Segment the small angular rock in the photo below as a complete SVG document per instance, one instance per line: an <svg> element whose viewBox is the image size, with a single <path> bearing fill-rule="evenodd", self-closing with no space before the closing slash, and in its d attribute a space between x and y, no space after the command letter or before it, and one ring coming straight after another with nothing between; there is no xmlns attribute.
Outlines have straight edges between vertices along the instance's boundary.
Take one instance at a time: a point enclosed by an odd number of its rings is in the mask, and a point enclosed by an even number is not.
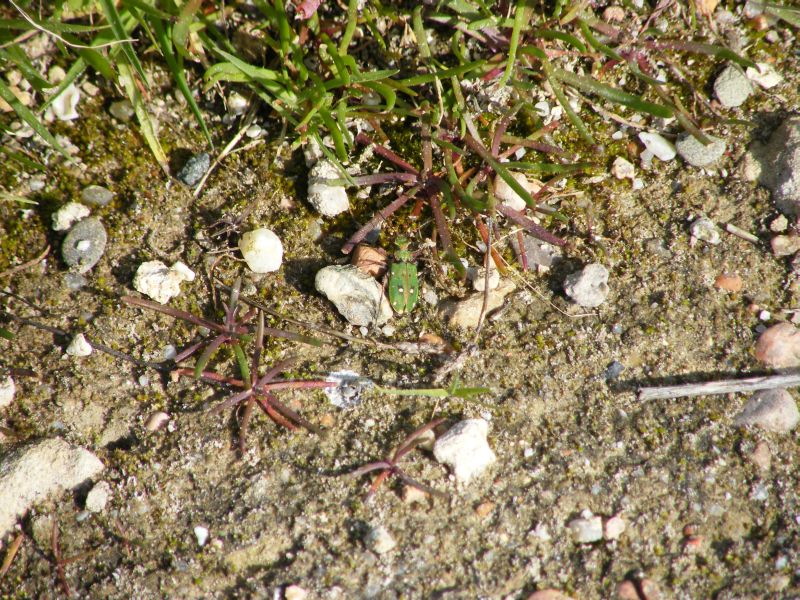
<svg viewBox="0 0 800 600"><path fill-rule="evenodd" d="M102 513L111 497L112 492L111 485L105 481L101 481L94 485L86 497L85 507L87 511L94 513Z"/></svg>
<svg viewBox="0 0 800 600"><path fill-rule="evenodd" d="M707 146L688 133L683 133L677 138L675 146L677 151L686 162L691 165L697 167L703 167L711 165L720 159L726 150L726 145L724 141L713 136L707 135L711 143Z"/></svg>
<svg viewBox="0 0 800 600"><path fill-rule="evenodd" d="M484 301L484 292L476 292L460 301L448 300L441 301L438 308L439 315L448 320L448 324L454 327L468 329L475 329L479 323ZM505 297L517 288L512 281L502 280L497 288L489 292L486 312L487 316L502 306Z"/></svg>
<svg viewBox="0 0 800 600"><path fill-rule="evenodd" d="M168 268L162 261L150 261L142 263L138 268L133 283L134 289L160 303L165 304L172 298L180 294L180 284L185 281L193 281L196 275L182 262L178 261Z"/></svg>
<svg viewBox="0 0 800 600"><path fill-rule="evenodd" d="M597 263L588 265L578 272L567 276L564 283L565 293L577 304L583 307L592 308L602 305L608 296L609 288L607 284L609 273L605 266Z"/></svg>
<svg viewBox="0 0 800 600"><path fill-rule="evenodd" d="M582 516L571 521L567 524L567 528L571 531L575 542L583 544L592 543L603 539L603 527L602 518L593 514L588 510L583 512Z"/></svg>
<svg viewBox="0 0 800 600"><path fill-rule="evenodd" d="M322 268L315 277L315 286L318 291L326 296L336 307L339 312L352 324L358 326L367 326L374 323L380 326L387 322L393 313L391 308L383 293L382 286L374 279L353 265L347 265L339 266L335 265Z"/></svg>
<svg viewBox="0 0 800 600"><path fill-rule="evenodd" d="M75 335L65 351L67 355L77 357L84 357L89 356L92 352L92 347L81 332L80 334Z"/></svg>
<svg viewBox="0 0 800 600"><path fill-rule="evenodd" d="M695 220L690 227L690 233L693 238L697 240L700 240L712 245L716 245L720 244L722 240L720 230L713 221L705 217L702 217Z"/></svg>
<svg viewBox="0 0 800 600"><path fill-rule="evenodd" d="M95 217L89 217L79 222L70 229L62 244L62 256L66 264L80 274L86 273L94 267L103 255L107 241L106 231L100 220Z"/></svg>
<svg viewBox="0 0 800 600"><path fill-rule="evenodd" d="M716 78L714 84L714 91L715 95L721 104L726 107L737 107L744 103L752 92L752 87L750 82L746 75L738 65L728 64L722 72Z"/></svg>
<svg viewBox="0 0 800 600"><path fill-rule="evenodd" d="M436 460L451 467L458 482L465 484L484 473L496 460L496 456L487 443L488 423L483 419L468 419L458 423L436 440L433 450Z"/></svg>
<svg viewBox="0 0 800 600"><path fill-rule="evenodd" d="M368 548L378 555L384 554L395 548L397 544L386 527L381 525L370 529L365 538L365 542Z"/></svg>
<svg viewBox="0 0 800 600"><path fill-rule="evenodd" d="M795 400L787 390L783 389L761 390L752 396L738 416L734 419L734 424L738 426L756 425L766 430L781 433L786 433L794 429L800 420L800 415Z"/></svg>
<svg viewBox="0 0 800 600"><path fill-rule="evenodd" d="M122 122L127 122L131 120L135 114L134 108L129 100L119 100L111 103L108 110L112 116Z"/></svg>
<svg viewBox="0 0 800 600"><path fill-rule="evenodd" d="M523 211L528 206L524 199L501 177L497 175L494 182L494 194L503 204L517 211ZM516 182L526 191L532 195L537 193L541 188L541 183L536 181L531 181L522 173L512 172L511 175Z"/></svg>
<svg viewBox="0 0 800 600"><path fill-rule="evenodd" d="M178 180L191 187L199 182L210 167L210 157L208 153L202 152L190 158L180 170L176 176Z"/></svg>
<svg viewBox="0 0 800 600"><path fill-rule="evenodd" d="M658 133L645 132L641 132L638 136L647 149L656 157L663 161L670 161L674 159L676 155L676 150L674 145Z"/></svg>

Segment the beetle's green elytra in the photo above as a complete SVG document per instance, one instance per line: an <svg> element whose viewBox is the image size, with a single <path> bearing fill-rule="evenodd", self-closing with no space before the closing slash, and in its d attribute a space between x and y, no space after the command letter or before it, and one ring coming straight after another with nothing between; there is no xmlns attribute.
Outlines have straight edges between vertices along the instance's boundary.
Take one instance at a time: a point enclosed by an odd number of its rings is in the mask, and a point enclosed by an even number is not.
<svg viewBox="0 0 800 600"><path fill-rule="evenodd" d="M409 243L405 237L400 237L395 241L398 248L395 254L395 261L392 265L389 273L388 290L389 300L392 307L397 314L403 314L410 311L416 306L419 296L419 285L417 269L416 265L411 261L412 257L411 253L408 249Z"/></svg>

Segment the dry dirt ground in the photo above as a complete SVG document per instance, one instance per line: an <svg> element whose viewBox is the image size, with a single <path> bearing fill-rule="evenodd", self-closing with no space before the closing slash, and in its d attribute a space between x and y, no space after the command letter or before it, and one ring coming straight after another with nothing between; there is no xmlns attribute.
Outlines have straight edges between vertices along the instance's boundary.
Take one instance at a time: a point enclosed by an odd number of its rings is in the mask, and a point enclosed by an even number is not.
<svg viewBox="0 0 800 600"><path fill-rule="evenodd" d="M483 329L477 354L459 372L462 386L486 386L492 391L471 399L406 397L367 392L361 404L345 411L332 406L321 391L281 392L281 398L324 429L324 435L286 431L257 413L249 430L245 457L238 454L236 418L228 412L213 416L206 409L224 396L219 389L187 378L176 380L98 352L84 358L64 357L68 338L7 321L17 338L1 344L0 367L13 370L19 388L14 403L0 412L0 456L34 440L57 436L93 451L103 462L114 495L102 514L84 513L86 487L42 502L19 523L28 536L0 586L4 597L53 597L63 594L49 538L53 521L60 527L60 554L79 559L64 565L64 579L79 598L277 597L274 591L294 583L319 598L523 598L539 588L556 587L578 598L609 598L624 579L641 575L657 583L665 598L778 598L800 593L800 479L796 471L797 434L772 434L732 426L744 395L638 402L633 391L640 385L703 380L760 371L751 351L762 322L753 304L772 313L768 323L787 318L798 299L785 287L788 263L770 252L768 223L777 215L767 191L741 179L738 163L750 140L763 135L797 106L798 61L790 56L778 65L788 80L774 92L759 92L735 116L753 120L754 127L717 125L713 132L729 142L729 152L715 168L704 172L676 160L642 172L643 190L612 178L590 185L576 178L560 205L570 222L556 229L573 243L563 264L547 273L515 274L518 289ZM109 93L82 102L81 119L60 129L77 147L82 167L54 166L31 212L9 202L0 203L1 271L31 258L48 244L54 249L46 260L3 280L5 310L68 332L79 332L134 357L156 360L170 343L180 348L196 333L181 321L121 304L120 295L131 294L134 270L144 260L184 261L199 275L172 304L210 316L215 314L208 272L228 282L243 274L245 292L285 315L359 336L313 288L316 270L343 259L337 248L357 226L352 216L321 224L305 202L303 160L278 145L279 126L264 121L268 140L231 156L215 172L197 200L185 186L161 176L133 127L108 116ZM499 459L488 475L461 489L426 451L414 452L406 462L410 474L448 493L450 498L407 504L391 480L370 504L363 502L368 480L345 475L365 463L383 458L408 433L436 416L454 420L480 416L490 421L489 442ZM328 341L320 348L270 338L265 354L273 361L296 352L302 360L294 375L317 376L348 368L389 387L429 387L435 360L330 338L303 329ZM105 185L116 194L112 204L95 210L110 234L105 254L80 291L69 291L58 249L63 237L49 228L52 213L90 183ZM228 247L225 238L209 244L208 227L219 218L244 214L244 226L269 225L283 240L286 260L280 272L258 278L249 273L235 252L219 255L209 250ZM176 162L203 148L201 138L188 112L169 92L153 102L164 142ZM576 311L560 290L565 275L590 262L602 262L611 270L609 300L596 311ZM424 301L410 315L393 319L394 335L367 334L390 344L434 332L458 348L472 341L473 334L449 328ZM575 544L566 524L586 509L603 516L621 515L628 527L617 541ZM690 244L688 224L700 215L756 233L757 244L724 233L721 245ZM441 298L459 289L423 257L420 276ZM367 548L364 535L375 525L385 525L398 544L381 556ZM736 273L744 282L739 294L716 289L712 283L720 273ZM6 187L24 191L34 175L3 166ZM172 415L168 426L153 434L143 428L146 417L159 409ZM750 457L761 440L770 448L771 466L762 470ZM604 373L613 360L626 368L610 382ZM411 231L416 245L430 232L423 222ZM210 540L200 548L193 530L208 527ZM209 110L210 122L223 138L232 135ZM687 545L687 524L700 541ZM473 244L466 226L458 235Z"/></svg>

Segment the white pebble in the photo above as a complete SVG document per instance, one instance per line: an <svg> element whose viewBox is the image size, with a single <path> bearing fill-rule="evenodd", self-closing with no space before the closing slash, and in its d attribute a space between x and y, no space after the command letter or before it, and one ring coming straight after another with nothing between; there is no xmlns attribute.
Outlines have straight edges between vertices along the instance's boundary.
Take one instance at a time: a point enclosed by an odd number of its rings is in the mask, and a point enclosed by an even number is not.
<svg viewBox="0 0 800 600"><path fill-rule="evenodd" d="M48 113L54 116L59 120L66 121L78 119L79 115L76 109L81 95L79 88L73 82L58 95L48 109Z"/></svg>
<svg viewBox="0 0 800 600"><path fill-rule="evenodd" d="M652 153L656 157L663 161L670 161L674 159L676 155L676 150L673 144L658 133L645 132L641 132L638 136L648 151Z"/></svg>
<svg viewBox="0 0 800 600"><path fill-rule="evenodd" d="M488 422L483 419L468 419L458 423L436 440L432 451L437 461L447 464L452 468L457 481L465 484L486 471L497 459L487 442Z"/></svg>
<svg viewBox="0 0 800 600"><path fill-rule="evenodd" d="M235 115L240 115L244 113L248 106L248 100L242 95L237 92L232 92L228 97L228 108L229 112Z"/></svg>
<svg viewBox="0 0 800 600"><path fill-rule="evenodd" d="M198 545L202 548L206 543L209 536L209 531L207 527L201 526L195 526L194 529L194 533L196 537Z"/></svg>
<svg viewBox="0 0 800 600"><path fill-rule="evenodd" d="M325 158L317 162L309 173L308 186L308 200L321 215L331 217L349 210L350 206L345 187L339 183L332 182L342 178L337 166Z"/></svg>
<svg viewBox="0 0 800 600"><path fill-rule="evenodd" d="M144 424L145 429L149 432L154 432L162 428L164 424L170 420L170 416L168 413L161 411L157 411L150 414Z"/></svg>
<svg viewBox="0 0 800 600"><path fill-rule="evenodd" d="M150 261L142 263L138 268L133 283L134 289L160 303L165 304L172 298L180 294L180 284L185 281L193 281L196 275L183 262L178 261L168 268L162 261Z"/></svg>
<svg viewBox="0 0 800 600"><path fill-rule="evenodd" d="M786 433L794 429L800 421L800 415L795 400L787 390L783 389L761 390L752 395L740 413L734 420L734 424L738 426L756 425L766 430L781 433Z"/></svg>
<svg viewBox="0 0 800 600"><path fill-rule="evenodd" d="M608 269L599 263L591 263L578 272L569 275L565 278L564 287L565 292L577 305L588 308L594 308L603 304L609 293L609 287L607 283L609 275Z"/></svg>
<svg viewBox="0 0 800 600"><path fill-rule="evenodd" d="M395 548L397 543L391 535L386 527L382 525L371 528L365 539L366 544L368 548L377 554L383 554L388 552Z"/></svg>
<svg viewBox="0 0 800 600"><path fill-rule="evenodd" d="M76 202L69 202L52 215L52 229L55 231L65 231L71 228L73 224L81 220L90 215L90 209L84 205Z"/></svg>
<svg viewBox="0 0 800 600"><path fill-rule="evenodd" d="M83 334L76 334L66 349L66 355L77 357L82 357L89 356L92 352L92 347Z"/></svg>
<svg viewBox="0 0 800 600"><path fill-rule="evenodd" d="M266 273L276 271L281 267L283 255L283 247L281 241L275 233L266 228L260 228L243 234L239 242L239 248L249 268L256 273Z"/></svg>
<svg viewBox="0 0 800 600"><path fill-rule="evenodd" d="M603 539L603 525L601 517L593 515L591 511L585 510L580 518L575 519L569 522L567 526L572 533L575 542L583 544L592 543Z"/></svg>
<svg viewBox="0 0 800 600"><path fill-rule="evenodd" d="M94 513L99 513L103 511L111 497L112 491L110 484L105 481L100 481L92 487L86 498L85 507L87 511Z"/></svg>
<svg viewBox="0 0 800 600"><path fill-rule="evenodd" d="M11 404L14 398L16 390L15 382L11 376L7 376L0 380L0 409Z"/></svg>
<svg viewBox="0 0 800 600"><path fill-rule="evenodd" d="M471 268L467 270L467 276L472 282L473 288L475 291L482 292L485 290L486 282L486 269L482 266L477 268ZM488 284L489 290L494 290L498 288L500 283L500 278L499 271L494 268L490 268L489 271Z"/></svg>
<svg viewBox="0 0 800 600"><path fill-rule="evenodd" d="M610 518L604 523L603 530L603 535L606 540L615 540L619 538L626 529L626 522L621 516L615 515Z"/></svg>
<svg viewBox="0 0 800 600"><path fill-rule="evenodd" d="M286 587L284 591L283 596L284 600L305 600L308 596L309 592L303 588L297 585L293 584Z"/></svg>

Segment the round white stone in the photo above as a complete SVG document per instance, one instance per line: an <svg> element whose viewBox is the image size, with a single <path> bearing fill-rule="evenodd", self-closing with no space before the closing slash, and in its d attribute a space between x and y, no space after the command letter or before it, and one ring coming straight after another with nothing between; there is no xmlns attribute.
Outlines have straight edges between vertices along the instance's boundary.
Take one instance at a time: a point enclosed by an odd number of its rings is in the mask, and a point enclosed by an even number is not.
<svg viewBox="0 0 800 600"><path fill-rule="evenodd" d="M0 408L10 405L14 399L16 388L15 383L11 376L8 376L0 380Z"/></svg>
<svg viewBox="0 0 800 600"><path fill-rule="evenodd" d="M244 233L239 242L239 248L249 268L256 273L265 273L277 271L282 264L283 248L281 241L275 233L265 227Z"/></svg>

